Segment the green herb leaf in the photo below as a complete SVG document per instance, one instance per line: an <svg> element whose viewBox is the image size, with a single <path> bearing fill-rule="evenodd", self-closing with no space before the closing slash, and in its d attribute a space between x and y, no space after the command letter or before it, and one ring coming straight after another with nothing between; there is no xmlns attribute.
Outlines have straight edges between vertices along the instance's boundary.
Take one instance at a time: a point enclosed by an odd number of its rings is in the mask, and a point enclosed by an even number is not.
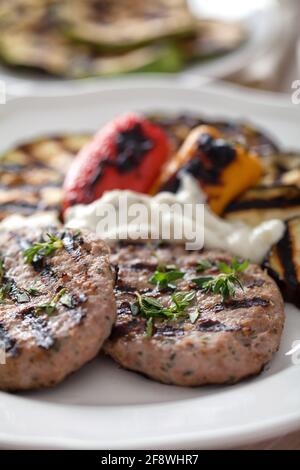
<svg viewBox="0 0 300 470"><path fill-rule="evenodd" d="M200 312L198 308L195 309L190 312L189 313L189 317L192 324L194 324L199 317L200 316Z"/></svg>
<svg viewBox="0 0 300 470"><path fill-rule="evenodd" d="M177 270L176 266L172 265L159 265L157 269L154 274L150 277L149 282L152 284L156 285L158 289L164 289L168 288L173 290L176 289L176 285L172 283L184 277L184 273L178 270Z"/></svg>
<svg viewBox="0 0 300 470"><path fill-rule="evenodd" d="M5 283L0 289L0 304L4 304L8 303L7 300L7 298L9 294L11 289L11 284L9 283Z"/></svg>
<svg viewBox="0 0 300 470"><path fill-rule="evenodd" d="M47 233L46 236L49 239L46 241L33 243L33 245L28 248L24 251L23 255L27 264L31 264L38 261L43 258L52 254L55 250L63 248L63 240L50 233Z"/></svg>
<svg viewBox="0 0 300 470"><path fill-rule="evenodd" d="M204 260L200 260L196 268L196 272L202 272L213 267L213 265L209 260L203 259Z"/></svg>
<svg viewBox="0 0 300 470"><path fill-rule="evenodd" d="M152 337L153 333L154 324L153 323L153 317L152 317L147 320L146 329L146 335L148 338Z"/></svg>
<svg viewBox="0 0 300 470"><path fill-rule="evenodd" d="M73 300L71 295L67 293L65 293L61 296L60 301L60 303L65 306L69 308L73 308L74 305Z"/></svg>
<svg viewBox="0 0 300 470"><path fill-rule="evenodd" d="M240 262L235 258L230 265L223 262L219 263L218 266L221 273L216 276L203 276L193 279L192 281L201 288L209 292L222 295L224 302L229 298L234 296L236 291L237 286L243 290L243 286L239 278L239 274L247 268L250 262L246 261Z"/></svg>
<svg viewBox="0 0 300 470"><path fill-rule="evenodd" d="M137 301L131 304L130 308L133 315L140 315L147 319L147 324L146 333L148 337L147 331L150 330L150 325L148 329L148 321L152 318L151 327L153 330L154 322L154 318L160 318L166 320L172 320L176 319L184 313L186 309L195 298L196 292L192 291L184 292L175 292L171 297L173 303L170 307L166 308L156 299L152 297L149 297L136 293Z"/></svg>
<svg viewBox="0 0 300 470"><path fill-rule="evenodd" d="M45 313L49 315L53 314L57 309L59 303L63 303L61 301L67 294L66 293L66 289L62 288L49 302L35 306L35 313L38 314Z"/></svg>
<svg viewBox="0 0 300 470"><path fill-rule="evenodd" d="M0 285L2 282L5 274L4 263L4 258L0 256Z"/></svg>
<svg viewBox="0 0 300 470"><path fill-rule="evenodd" d="M29 287L29 288L24 290L31 296L36 296L40 295L40 291L37 289L33 287Z"/></svg>
<svg viewBox="0 0 300 470"><path fill-rule="evenodd" d="M182 291L176 292L176 293L172 295L172 300L174 303L176 307L176 312L174 313L179 313L184 311L195 298L196 293L197 292L193 290L188 292Z"/></svg>

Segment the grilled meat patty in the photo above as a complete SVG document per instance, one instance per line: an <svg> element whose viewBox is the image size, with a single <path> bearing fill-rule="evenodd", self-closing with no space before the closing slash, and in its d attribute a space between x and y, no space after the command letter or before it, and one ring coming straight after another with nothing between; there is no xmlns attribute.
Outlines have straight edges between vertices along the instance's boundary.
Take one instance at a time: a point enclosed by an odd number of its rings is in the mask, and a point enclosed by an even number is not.
<svg viewBox="0 0 300 470"><path fill-rule="evenodd" d="M278 348L284 323L284 310L283 301L279 290L272 279L256 265L250 265L240 277L245 290L238 289L234 297L224 302L221 295L206 292L195 285L191 280L199 275L197 268L199 261L209 260L211 264L222 261L229 263L233 259L223 252L186 252L182 246L167 246L156 249L148 245L128 245L116 248L111 260L118 268L118 277L115 289L117 305L117 319L111 335L104 347L107 353L125 368L139 372L163 383L190 386L209 384L234 383L248 376L259 373ZM173 265L185 273L184 278L177 280L177 289L184 291L196 290L195 299L187 310L198 311L199 315L193 323L189 316L184 316L177 320L164 320L155 317L152 336L146 334L147 320L140 315L132 314L132 305L136 299L136 291L143 295L158 299L163 306L170 306L171 292L164 290L160 291L148 281L160 264ZM201 275L216 273L217 268L213 266L205 270Z"/></svg>
<svg viewBox="0 0 300 470"><path fill-rule="evenodd" d="M113 293L114 278L109 259L109 250L105 243L98 239L94 234L86 232L77 233L71 230L54 232L57 247L48 256L42 256L40 252L34 257L32 264L27 264L23 253L33 242L50 239L40 231L25 229L13 233L7 232L0 235L1 258L0 271L1 283L0 300L0 347L6 354L6 363L0 366L0 390L21 390L52 386L60 382L69 374L78 369L98 353L105 339L109 336L116 312L115 301Z"/></svg>

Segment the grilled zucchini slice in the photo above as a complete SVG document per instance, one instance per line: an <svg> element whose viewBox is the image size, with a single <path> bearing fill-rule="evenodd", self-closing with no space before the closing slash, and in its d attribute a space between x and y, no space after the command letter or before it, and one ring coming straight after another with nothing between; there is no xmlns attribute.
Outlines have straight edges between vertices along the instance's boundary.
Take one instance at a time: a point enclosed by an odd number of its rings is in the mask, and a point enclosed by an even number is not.
<svg viewBox="0 0 300 470"><path fill-rule="evenodd" d="M0 159L0 220L9 215L17 214L26 215L30 215L38 211L49 211L60 212L60 205L62 194L61 186L66 172L73 158L86 142L90 140L91 136L85 135L65 135L43 138L29 142L7 152Z"/></svg>
<svg viewBox="0 0 300 470"><path fill-rule="evenodd" d="M294 303L300 309L300 217L296 217L286 221L286 229L282 239L274 246L271 249L264 262L264 266L269 272L272 277L277 281L286 301Z"/></svg>
<svg viewBox="0 0 300 470"><path fill-rule="evenodd" d="M194 34L195 28L194 19L189 11L185 0L152 0L151 2L131 0L85 0L65 0L60 9L60 15L66 35L77 41L94 46L101 50L108 50L117 51L139 47L155 41L160 41L164 39L176 38Z"/></svg>
<svg viewBox="0 0 300 470"><path fill-rule="evenodd" d="M224 212L224 216L227 220L244 222L249 225L254 226L266 220L277 218L282 220L286 220L292 217L300 215L300 188L294 185L278 186L258 186L248 190L235 200L228 205Z"/></svg>

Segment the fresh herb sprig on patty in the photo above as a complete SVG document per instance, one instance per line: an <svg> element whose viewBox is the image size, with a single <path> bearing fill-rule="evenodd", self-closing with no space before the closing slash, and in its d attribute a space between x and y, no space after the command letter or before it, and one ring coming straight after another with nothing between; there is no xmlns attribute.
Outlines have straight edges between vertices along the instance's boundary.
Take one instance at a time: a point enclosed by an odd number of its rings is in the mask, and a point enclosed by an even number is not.
<svg viewBox="0 0 300 470"><path fill-rule="evenodd" d="M48 240L40 242L35 242L23 252L23 255L27 264L32 264L47 256L51 255L55 251L64 247L62 239L57 237L51 233L47 233L46 236Z"/></svg>
<svg viewBox="0 0 300 470"><path fill-rule="evenodd" d="M165 307L155 298L143 295L136 292L137 301L131 304L131 311L133 315L140 315L147 319L147 325L146 330L147 336L152 336L154 323L154 319L158 318L166 320L174 320L179 318L191 304L195 298L196 292L193 290L187 292L179 291L171 295L172 303L169 307Z"/></svg>
<svg viewBox="0 0 300 470"><path fill-rule="evenodd" d="M242 273L249 266L249 262L245 260L240 262L235 258L230 265L223 262L218 263L219 274L215 276L201 276L192 280L197 286L206 291L217 295L220 294L225 301L234 296L237 288L241 288L243 291L243 286L239 277L240 273Z"/></svg>

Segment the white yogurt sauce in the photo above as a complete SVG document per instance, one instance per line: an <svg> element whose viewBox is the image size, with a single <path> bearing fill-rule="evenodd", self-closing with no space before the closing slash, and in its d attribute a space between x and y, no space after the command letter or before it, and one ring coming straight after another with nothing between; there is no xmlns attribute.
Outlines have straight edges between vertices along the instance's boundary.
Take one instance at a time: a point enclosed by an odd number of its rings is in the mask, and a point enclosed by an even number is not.
<svg viewBox="0 0 300 470"><path fill-rule="evenodd" d="M46 227L57 226L61 226L61 223L54 212L44 212L38 213L26 217L21 215L12 215L5 218L0 224L0 231L11 231L23 228L30 227L41 228Z"/></svg>
<svg viewBox="0 0 300 470"><path fill-rule="evenodd" d="M79 205L69 208L65 214L67 226L73 228L86 228L97 232L100 237L107 240L124 239L124 233L128 233L130 238L134 238L134 233L138 227L130 224L130 231L128 226L120 224L113 227L113 229L99 231L99 214L105 205L112 204L118 212L119 208L120 195L126 196L129 205L139 203L154 209L163 204L171 205L177 203L181 205L188 204L200 204L205 202L205 198L196 180L188 174L182 175L180 190L175 194L168 192L162 192L153 197L127 190L114 190L106 192L101 198L88 205ZM266 221L253 228L241 223L232 223L224 220L212 213L207 205L204 205L204 226L196 226L197 231L204 230L204 247L210 249L221 249L226 250L233 254L250 260L257 263L261 263L264 257L272 245L278 241L283 235L285 227L283 222L276 219ZM184 223L190 224L194 230L196 221L192 219L188 220L184 219ZM144 223L145 231L150 233L151 228L147 219ZM170 242L175 241L171 232ZM182 242L188 242L184 238Z"/></svg>

